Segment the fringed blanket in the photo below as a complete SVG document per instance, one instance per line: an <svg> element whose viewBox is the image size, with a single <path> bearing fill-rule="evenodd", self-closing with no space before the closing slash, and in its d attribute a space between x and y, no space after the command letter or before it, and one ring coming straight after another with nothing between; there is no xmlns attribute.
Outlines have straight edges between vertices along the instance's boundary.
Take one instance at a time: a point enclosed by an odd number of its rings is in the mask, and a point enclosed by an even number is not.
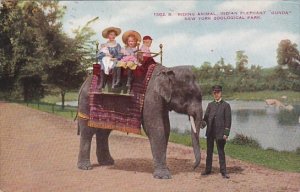
<svg viewBox="0 0 300 192"><path fill-rule="evenodd" d="M99 92L97 85L99 76L93 74L92 82L90 88L90 92L89 96L90 102L90 114L88 124L90 127L117 130L129 133L141 134L141 128L142 110L144 102L145 94L148 83L155 68L156 64L151 64L148 68L147 72L141 77L136 78L132 83L132 92L133 96L116 95L106 94L97 94L94 92Z"/></svg>

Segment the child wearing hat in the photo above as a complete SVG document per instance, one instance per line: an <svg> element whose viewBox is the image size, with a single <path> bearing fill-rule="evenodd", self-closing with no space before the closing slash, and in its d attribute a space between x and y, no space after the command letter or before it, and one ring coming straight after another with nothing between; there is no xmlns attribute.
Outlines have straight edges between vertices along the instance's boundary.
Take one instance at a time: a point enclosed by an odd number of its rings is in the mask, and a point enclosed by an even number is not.
<svg viewBox="0 0 300 192"><path fill-rule="evenodd" d="M143 45L141 47L141 52L143 52L143 57L151 57L151 53L150 48L152 43L152 39L151 37L147 35L148 36L144 36L143 39Z"/></svg>
<svg viewBox="0 0 300 192"><path fill-rule="evenodd" d="M120 28L112 27L108 27L102 31L102 37L109 40L105 43L101 45L101 48L97 56L100 61L101 67L101 78L100 89L104 88L107 77L107 69L105 68L112 68L114 69L113 74L113 83L117 81L117 72L113 66L115 66L118 60L119 61L122 57L121 48L120 44L116 42L115 38L121 33L121 29ZM108 58L114 63L112 67L110 62L109 62ZM106 70L106 75L105 73Z"/></svg>
<svg viewBox="0 0 300 192"><path fill-rule="evenodd" d="M157 54L153 56L150 55L153 54L150 49L152 42L153 39L152 39L150 35L149 37L148 35L143 37L143 45L141 46L142 60L141 58L142 62L142 69L145 73L148 69L149 65L154 64L156 63L154 59L152 58L154 57L159 54Z"/></svg>
<svg viewBox="0 0 300 192"><path fill-rule="evenodd" d="M141 65L138 61L137 57L138 45L141 39L141 37L139 33L135 31L131 30L126 32L125 32L122 37L122 39L125 45L125 47L126 48L122 49L123 57L118 63L117 66L119 71L123 68L127 70L127 81L126 86L130 89L133 76L132 71L136 69L137 67ZM117 84L116 83L116 87L118 87L121 85ZM118 77L119 79L121 78L119 77Z"/></svg>

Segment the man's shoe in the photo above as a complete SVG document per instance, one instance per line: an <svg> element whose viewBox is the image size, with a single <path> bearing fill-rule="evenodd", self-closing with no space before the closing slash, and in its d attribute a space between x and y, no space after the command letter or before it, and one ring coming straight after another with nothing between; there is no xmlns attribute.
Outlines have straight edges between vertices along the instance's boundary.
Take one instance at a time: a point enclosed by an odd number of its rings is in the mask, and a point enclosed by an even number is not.
<svg viewBox="0 0 300 192"><path fill-rule="evenodd" d="M206 176L211 174L211 171L206 171L201 173L202 176Z"/></svg>
<svg viewBox="0 0 300 192"><path fill-rule="evenodd" d="M226 173L221 173L223 178L225 179L229 179L230 178L228 174Z"/></svg>

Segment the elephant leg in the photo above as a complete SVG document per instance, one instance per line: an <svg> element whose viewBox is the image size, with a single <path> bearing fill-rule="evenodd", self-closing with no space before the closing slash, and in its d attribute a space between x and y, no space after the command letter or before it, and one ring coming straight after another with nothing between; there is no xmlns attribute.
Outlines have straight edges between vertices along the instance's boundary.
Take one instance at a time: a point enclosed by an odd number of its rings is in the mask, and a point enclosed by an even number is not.
<svg viewBox="0 0 300 192"><path fill-rule="evenodd" d="M152 153L154 161L154 172L153 174L154 178L161 179L169 179L171 178L171 174L166 164L166 159L167 145L166 141L167 141L164 128L162 127L160 128L150 128L148 134L149 132L149 137L151 148Z"/></svg>
<svg viewBox="0 0 300 192"><path fill-rule="evenodd" d="M79 169L86 170L91 170L92 168L91 162L90 161L90 157L91 143L93 135L93 130L87 126L87 122L82 120L79 120L79 124L81 133L80 140L80 148L78 158L77 166Z"/></svg>
<svg viewBox="0 0 300 192"><path fill-rule="evenodd" d="M163 121L164 119L164 129L165 133L166 145L168 145L169 138L170 132L170 126L169 115L167 112L164 116Z"/></svg>
<svg viewBox="0 0 300 192"><path fill-rule="evenodd" d="M113 165L114 163L114 161L110 154L108 140L108 138L111 132L111 130L99 129L96 134L96 142L97 144L96 153L99 165Z"/></svg>

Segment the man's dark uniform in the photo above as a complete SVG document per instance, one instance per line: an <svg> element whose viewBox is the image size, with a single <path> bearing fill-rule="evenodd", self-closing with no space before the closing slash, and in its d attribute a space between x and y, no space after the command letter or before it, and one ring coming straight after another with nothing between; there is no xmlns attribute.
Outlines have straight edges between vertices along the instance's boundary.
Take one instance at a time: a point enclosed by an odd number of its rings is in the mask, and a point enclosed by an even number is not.
<svg viewBox="0 0 300 192"><path fill-rule="evenodd" d="M222 175L226 174L226 165L224 148L227 141L223 139L224 135L229 136L229 134L231 126L231 108L229 104L223 100L219 100L221 101L214 101L209 103L208 105L205 113L204 120L207 124L207 129L206 133L207 139L207 150L206 167L205 171L206 173L210 173L212 168L212 161L214 145L214 140L216 140L217 147L218 151L220 168L220 173L221 171Z"/></svg>

